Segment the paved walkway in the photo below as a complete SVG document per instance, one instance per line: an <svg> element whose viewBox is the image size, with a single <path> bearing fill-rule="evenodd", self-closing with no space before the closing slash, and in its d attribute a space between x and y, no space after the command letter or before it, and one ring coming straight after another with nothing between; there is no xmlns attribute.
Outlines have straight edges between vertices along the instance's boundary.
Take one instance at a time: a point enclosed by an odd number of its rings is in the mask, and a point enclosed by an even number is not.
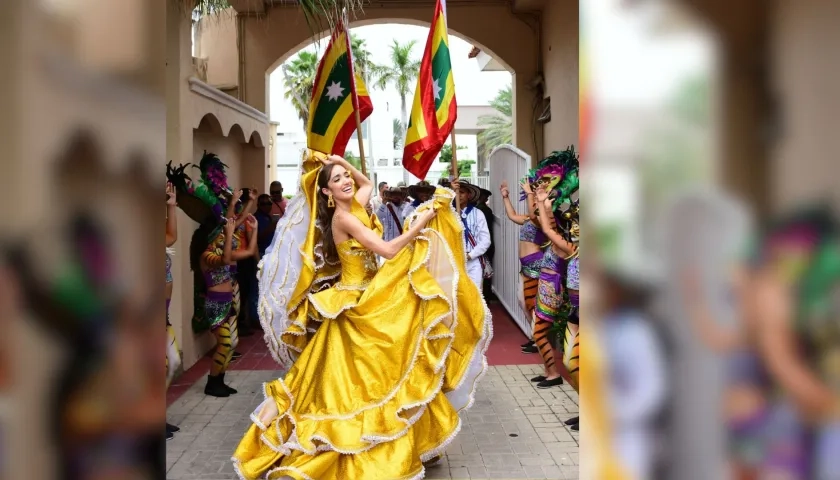
<svg viewBox="0 0 840 480"><path fill-rule="evenodd" d="M518 357L492 353L515 349L524 339L519 332L505 322L513 322L497 308L493 308L495 335L489 357L493 365L480 383L476 404L464 416L462 430L439 464L427 470L427 479L515 479L554 480L578 478L578 434L569 430L562 422L578 414L578 396L568 385L545 390L537 390L528 379L541 372L538 355L524 355L517 351ZM282 376L282 371L265 369L266 362L261 358L266 352L259 336L244 339L240 347L244 354L237 367L228 372L225 380L240 392L226 400L203 395L205 369L199 364L177 380L169 399L168 420L182 429L167 443L167 480L232 480L236 478L230 462L230 456L250 423L248 416L262 400L261 383ZM499 365L505 359L528 363L517 365Z"/></svg>

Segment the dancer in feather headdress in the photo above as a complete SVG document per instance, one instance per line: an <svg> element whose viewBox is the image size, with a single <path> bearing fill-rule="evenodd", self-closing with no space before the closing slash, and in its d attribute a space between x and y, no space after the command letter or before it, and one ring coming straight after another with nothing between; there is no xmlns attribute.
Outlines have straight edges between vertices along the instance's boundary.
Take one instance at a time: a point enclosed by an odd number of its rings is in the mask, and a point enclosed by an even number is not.
<svg viewBox="0 0 840 480"><path fill-rule="evenodd" d="M824 480L837 478L840 466L840 399L840 309L837 299L840 288L840 227L833 212L827 208L810 208L798 212L774 225L759 247L756 259L760 266L756 291L757 318L763 319L759 340L760 352L779 393L791 401L813 436L810 478Z"/></svg>
<svg viewBox="0 0 840 480"><path fill-rule="evenodd" d="M201 172L201 181L193 182L184 172L186 165L174 170L170 164L167 174L169 180L176 188L179 207L200 225L193 234L190 246L190 264L193 271L195 288L194 301L193 330L198 333L210 330L216 339L216 345L205 394L224 398L238 392L224 383L224 376L238 342L236 319L239 305L237 284L235 280L235 262L256 255L256 221L251 215L246 215L248 206L239 203L243 190L233 191L228 187L225 166L217 156L211 153L205 153L198 167ZM236 232L247 219L248 227L244 235Z"/></svg>
<svg viewBox="0 0 840 480"><path fill-rule="evenodd" d="M552 245L546 249L540 267L536 304L534 311L535 321L534 338L548 373L545 379L537 383L537 388L549 388L563 383L559 368L557 367L551 334L552 326L563 318L566 307L564 303L564 281L567 275L568 261L575 256L578 247L558 233L558 226L563 223L561 206L569 202L571 196L577 189L577 159L572 146L566 150L561 152L554 152L539 163L530 175L536 190L537 208L541 230ZM562 343L557 349L562 349Z"/></svg>

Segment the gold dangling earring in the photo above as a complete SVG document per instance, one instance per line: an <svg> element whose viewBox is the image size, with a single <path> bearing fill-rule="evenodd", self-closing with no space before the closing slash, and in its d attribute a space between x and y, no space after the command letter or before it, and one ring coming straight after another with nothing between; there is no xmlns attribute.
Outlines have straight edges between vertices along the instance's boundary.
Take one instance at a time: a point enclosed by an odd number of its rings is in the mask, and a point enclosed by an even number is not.
<svg viewBox="0 0 840 480"><path fill-rule="evenodd" d="M328 196L328 200L327 204L328 208L334 208L335 206L335 204L334 199L332 194L329 194Z"/></svg>

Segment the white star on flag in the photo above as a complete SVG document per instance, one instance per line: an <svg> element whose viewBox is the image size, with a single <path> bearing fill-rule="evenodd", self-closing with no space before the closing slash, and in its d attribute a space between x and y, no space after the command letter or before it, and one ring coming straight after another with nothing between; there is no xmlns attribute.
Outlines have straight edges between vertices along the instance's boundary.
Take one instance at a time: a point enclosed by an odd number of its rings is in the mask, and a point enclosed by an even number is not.
<svg viewBox="0 0 840 480"><path fill-rule="evenodd" d="M343 96L343 89L340 83L336 81L332 81L334 82L328 86L326 95L331 101L339 98Z"/></svg>
<svg viewBox="0 0 840 480"><path fill-rule="evenodd" d="M440 94L442 88L439 84L439 79L435 79L434 82L433 86L434 90L434 96L435 100L441 99Z"/></svg>

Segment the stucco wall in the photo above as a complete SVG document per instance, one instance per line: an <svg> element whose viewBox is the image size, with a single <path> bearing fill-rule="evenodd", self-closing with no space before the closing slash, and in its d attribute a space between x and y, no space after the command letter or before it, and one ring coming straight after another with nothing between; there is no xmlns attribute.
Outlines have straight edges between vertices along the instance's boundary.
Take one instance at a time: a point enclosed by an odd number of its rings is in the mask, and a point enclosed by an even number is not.
<svg viewBox="0 0 840 480"><path fill-rule="evenodd" d="M772 207L775 211L805 201L827 199L840 208L840 182L837 175L837 153L840 149L840 137L837 133L836 115L840 108L840 98L836 93L836 81L840 66L840 58L836 52L840 37L836 19L840 17L840 3L817 0L779 0L772 14L774 83L778 97L780 114L784 116L779 137L775 139L775 147L771 152L772 177L771 181Z"/></svg>
<svg viewBox="0 0 840 480"><path fill-rule="evenodd" d="M544 144L543 155L554 150L561 150L572 144L578 145L578 119L579 11L577 2L551 1L546 3L542 18L542 56L546 96L551 97L551 121L543 125Z"/></svg>
<svg viewBox="0 0 840 480"><path fill-rule="evenodd" d="M238 85L239 66L236 36L236 15L234 9L230 8L216 16L203 18L196 26L196 33L194 37L194 56L201 58L213 57L208 63L207 74L207 83L214 86L233 86Z"/></svg>

